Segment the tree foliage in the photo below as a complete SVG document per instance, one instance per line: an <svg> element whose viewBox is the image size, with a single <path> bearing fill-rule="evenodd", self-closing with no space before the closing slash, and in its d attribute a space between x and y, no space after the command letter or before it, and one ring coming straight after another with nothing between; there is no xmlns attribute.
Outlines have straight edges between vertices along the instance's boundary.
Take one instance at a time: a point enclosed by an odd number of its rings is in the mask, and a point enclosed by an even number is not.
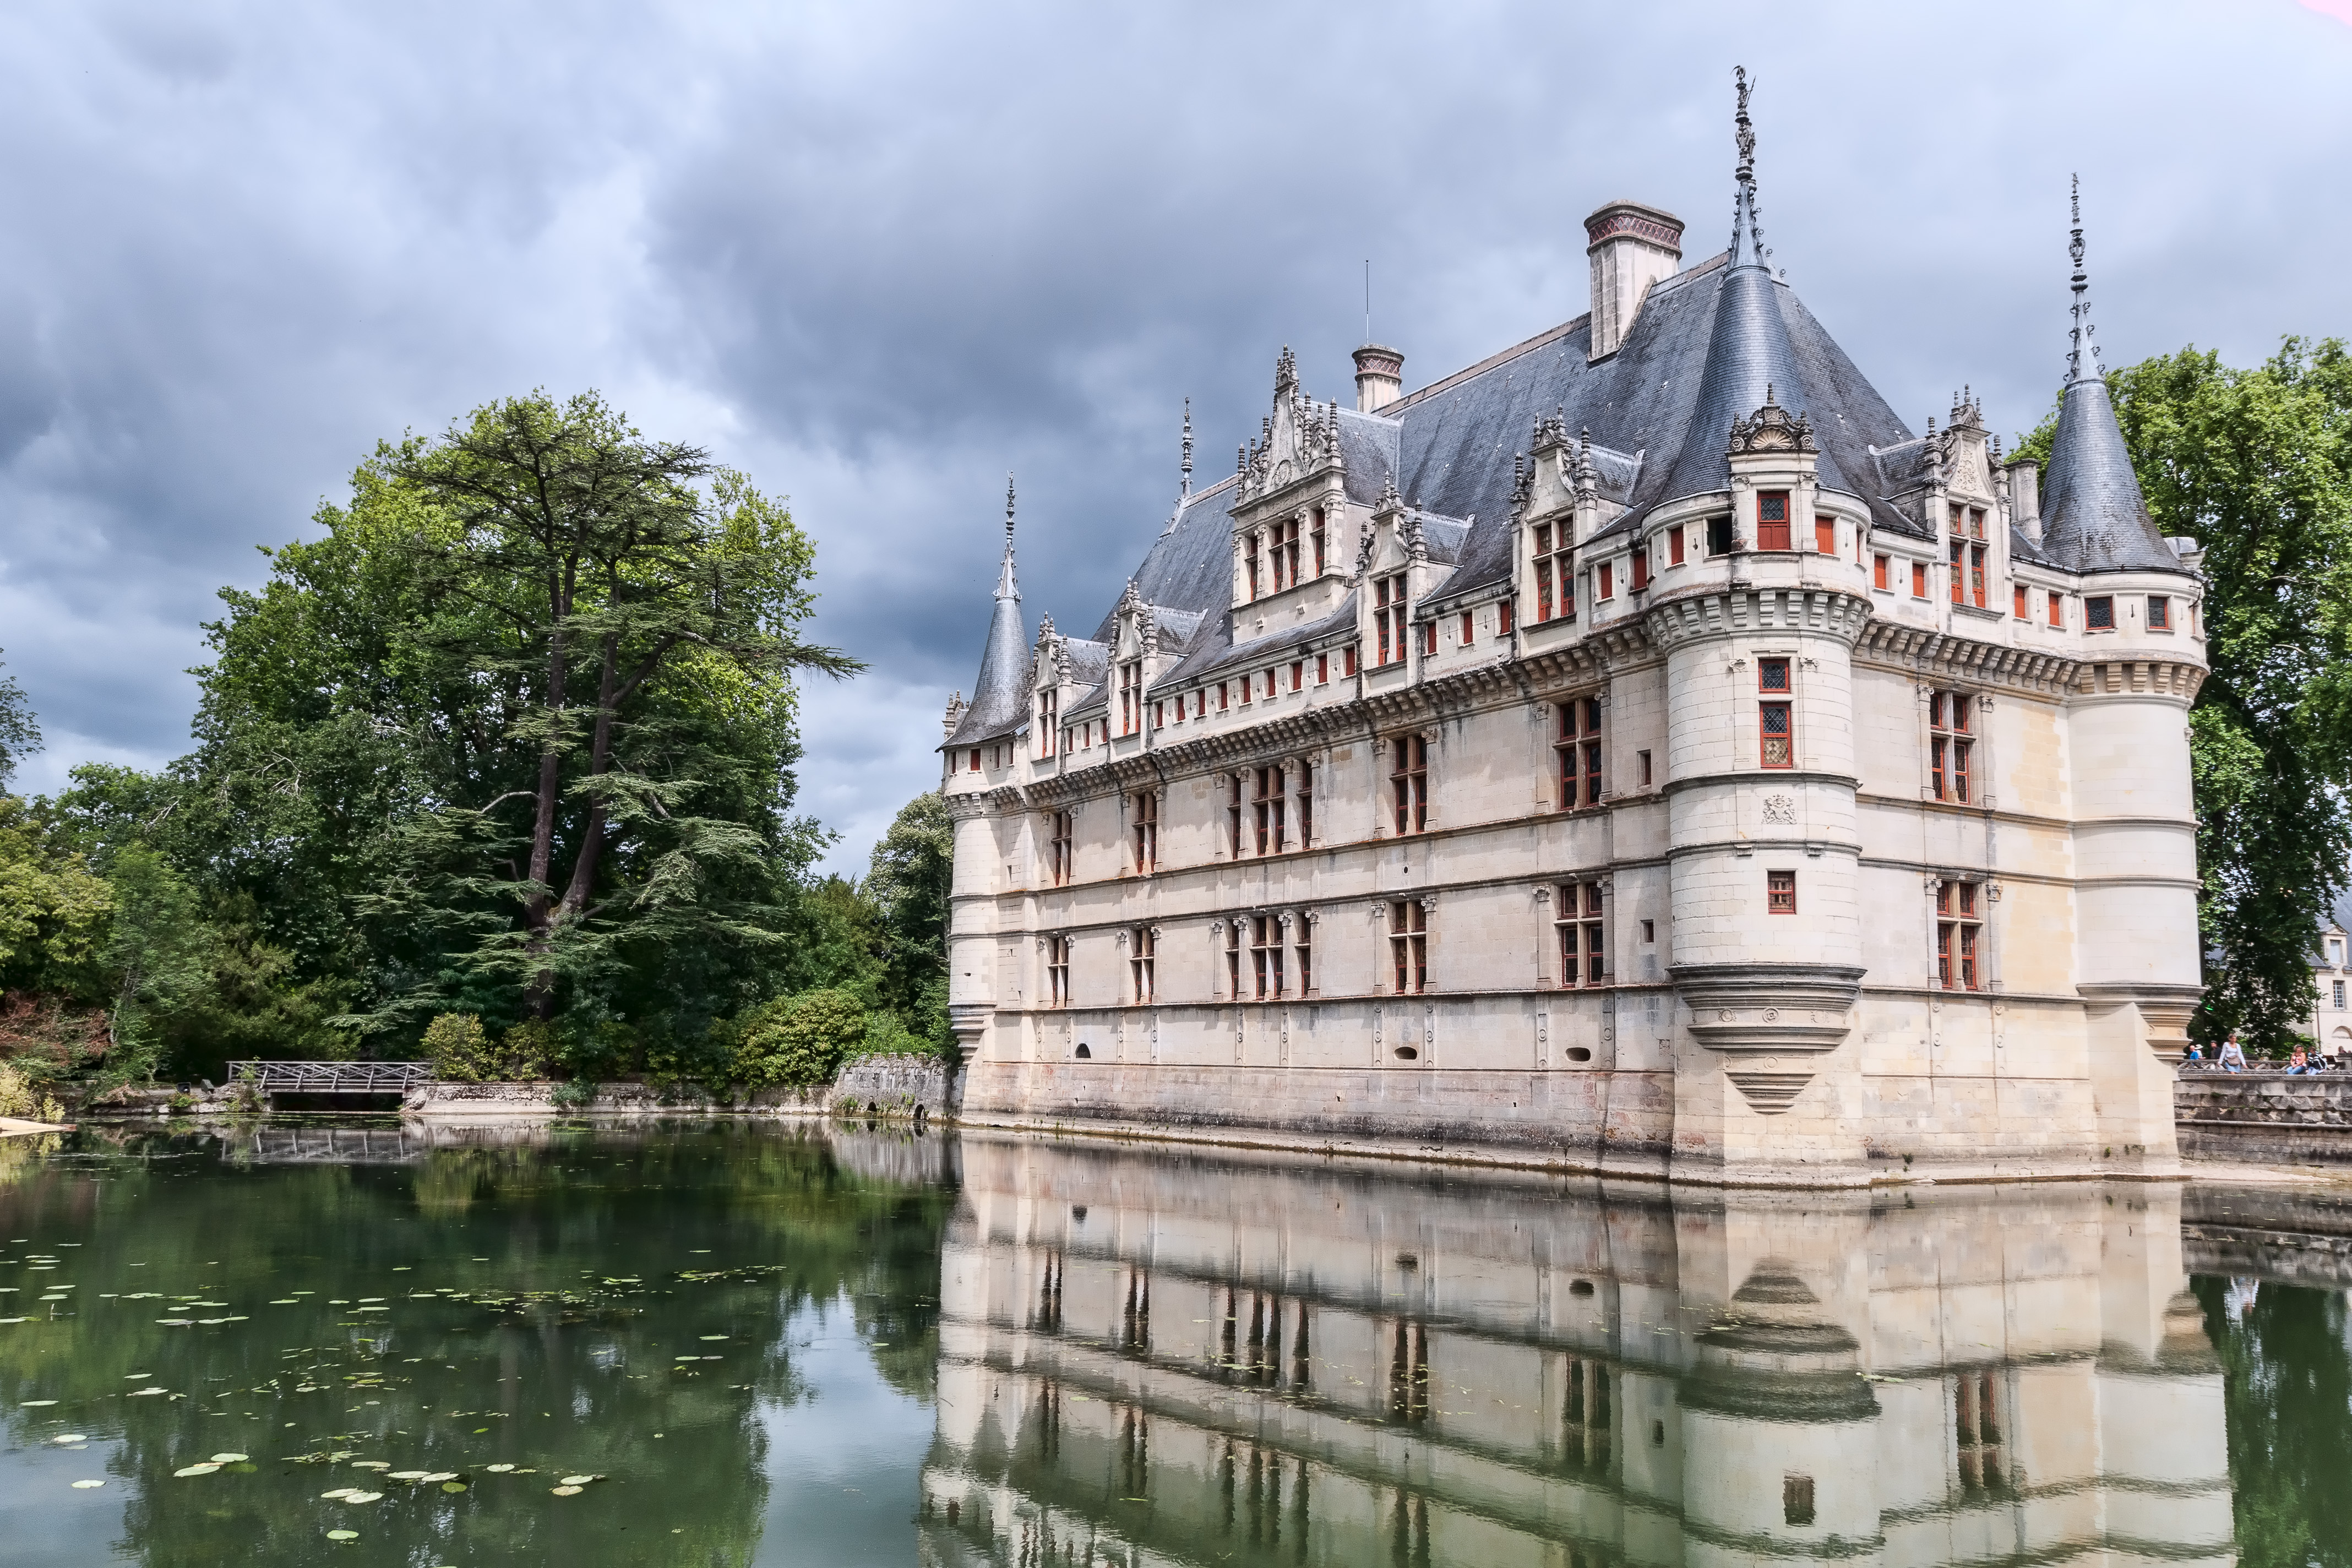
<svg viewBox="0 0 2352 1568"><path fill-rule="evenodd" d="M2310 961L2315 932L2352 872L2352 362L2343 342L2289 340L2263 365L2241 371L2193 348L2149 359L2109 377L2118 418L2152 516L2166 534L2192 536L2204 547L2206 653L2211 668L2189 719L2201 871L2200 925L2210 963L2207 994L2193 1032L2208 1041L2242 1027L2253 1047L2276 1050L2306 1021L2315 999ZM2046 460L2055 416L2024 442L2022 455Z"/></svg>
<svg viewBox="0 0 2352 1568"><path fill-rule="evenodd" d="M383 445L355 471L348 500L320 507L313 536L270 551L263 586L223 592L188 755L154 773L94 763L55 802L0 804L0 1056L18 1035L60 1035L57 1009L96 1018L110 1076L214 1077L227 1058L441 1055L473 1076L650 1074L727 1082L747 1022L782 1026L810 993L840 996L784 1032L798 1042L762 1071L793 1076L856 1050L937 1048L945 1037L943 940L923 923L944 913L944 881L924 833L903 817L868 883L809 874L830 835L794 810L797 681L858 667L803 636L814 602L814 546L782 505L691 447L647 440L592 394L562 402L539 394L483 407L440 435ZM38 741L14 685L0 688L0 764ZM478 1039L448 1036L467 1018Z"/></svg>

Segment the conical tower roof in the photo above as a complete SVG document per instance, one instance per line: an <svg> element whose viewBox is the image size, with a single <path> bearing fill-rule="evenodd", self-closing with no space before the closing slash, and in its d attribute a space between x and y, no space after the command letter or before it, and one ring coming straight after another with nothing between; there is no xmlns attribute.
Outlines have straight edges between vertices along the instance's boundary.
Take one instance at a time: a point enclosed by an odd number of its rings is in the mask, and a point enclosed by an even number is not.
<svg viewBox="0 0 2352 1568"><path fill-rule="evenodd" d="M2044 551L2067 568L2083 573L2143 570L2180 571L2179 563L2147 511L2100 366L2090 321L2077 181L2069 252L2073 265L2074 318L2068 376L2041 501Z"/></svg>
<svg viewBox="0 0 2352 1568"><path fill-rule="evenodd" d="M1005 543L995 602L982 665L971 705L945 746L969 745L1001 738L1018 730L1027 721L1029 650L1014 574L1013 535L1015 504L1012 478L1009 474L1005 508Z"/></svg>
<svg viewBox="0 0 2352 1568"><path fill-rule="evenodd" d="M1806 414L1809 397L1782 311L1781 287L1772 277L1761 238L1754 167L1755 133L1747 108L1751 83L1740 69L1736 125L1739 161L1736 173L1735 225L1726 269L1717 297L1695 413L1661 500L1729 489L1730 472L1727 455L1732 422L1753 416L1771 397L1793 413ZM1824 450L1817 462L1819 483L1829 489L1850 489L1833 458Z"/></svg>

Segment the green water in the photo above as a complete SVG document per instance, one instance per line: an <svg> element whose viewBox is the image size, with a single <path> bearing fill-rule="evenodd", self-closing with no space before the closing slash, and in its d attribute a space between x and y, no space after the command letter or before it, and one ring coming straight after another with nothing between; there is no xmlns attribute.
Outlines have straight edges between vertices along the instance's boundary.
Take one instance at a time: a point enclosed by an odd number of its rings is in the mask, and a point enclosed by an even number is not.
<svg viewBox="0 0 2352 1568"><path fill-rule="evenodd" d="M1268 1563L1701 1568L1784 1560L1921 1565L2121 1560L2290 1565L2352 1563L2352 1398L2342 1278L2352 1274L2352 1211L2324 1201L2157 1184L1927 1189L1835 1197L1702 1193L893 1130L712 1125L567 1129L260 1126L222 1133L98 1130L0 1147L0 1563L471 1564Z"/></svg>

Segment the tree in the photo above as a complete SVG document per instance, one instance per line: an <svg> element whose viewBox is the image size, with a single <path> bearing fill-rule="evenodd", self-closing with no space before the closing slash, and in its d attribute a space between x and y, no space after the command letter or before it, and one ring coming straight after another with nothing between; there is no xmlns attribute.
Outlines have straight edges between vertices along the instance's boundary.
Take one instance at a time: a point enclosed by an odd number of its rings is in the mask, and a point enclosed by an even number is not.
<svg viewBox="0 0 2352 1568"><path fill-rule="evenodd" d="M16 768L26 758L42 750L43 741L25 691L14 677L0 678L0 790L5 790L11 782Z"/></svg>
<svg viewBox="0 0 2352 1568"><path fill-rule="evenodd" d="M510 753L495 797L440 803L415 821L419 843L454 868L444 883L512 900L519 929L491 933L471 957L519 979L536 1016L554 1012L560 981L591 975L628 939L678 942L720 932L757 942L764 932L707 895L712 870L758 858L768 846L755 826L713 805L689 720L698 704L790 705L790 677L806 669L841 676L861 667L837 651L800 641L795 631L811 609L809 544L783 511L692 446L647 442L591 393L559 405L543 395L491 405L436 439L380 449L361 493L397 514L394 531L433 606L409 640L444 675L494 692L500 726L478 746Z"/></svg>
<svg viewBox="0 0 2352 1568"><path fill-rule="evenodd" d="M2232 369L2193 347L2148 360L2109 377L2117 416L2152 517L2166 534L2193 536L2203 546L2208 675L2189 718L2199 821L2201 936L2213 959L2194 1034L2209 1042L2240 1027L2255 1048L2277 1050L2305 1021L2316 998L2308 961L2316 930L2352 874L2352 359L2342 342L2287 340L2273 358L2252 370ZM2046 459L2055 416L2022 445L2022 455Z"/></svg>
<svg viewBox="0 0 2352 1568"><path fill-rule="evenodd" d="M943 1049L950 1044L947 1013L947 929L953 866L953 824L941 792L932 791L918 796L902 808L872 854L866 891L877 909L887 943L882 999L908 1020L910 1031Z"/></svg>

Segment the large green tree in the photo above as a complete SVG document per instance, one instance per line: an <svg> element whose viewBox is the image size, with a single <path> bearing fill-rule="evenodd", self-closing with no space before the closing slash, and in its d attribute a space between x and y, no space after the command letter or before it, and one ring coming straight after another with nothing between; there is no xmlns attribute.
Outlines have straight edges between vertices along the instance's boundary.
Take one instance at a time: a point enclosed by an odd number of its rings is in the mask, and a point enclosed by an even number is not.
<svg viewBox="0 0 2352 1568"><path fill-rule="evenodd" d="M699 1035L709 1019L772 995L782 984L807 868L826 836L793 810L797 679L857 667L801 636L813 605L814 547L783 508L694 447L647 440L593 394L562 402L539 395L488 405L437 437L383 445L355 472L349 503L320 508L318 537L270 552L269 581L257 592L227 591L202 682L195 751L160 774L89 768L62 805L99 863L149 844L206 893L224 931L215 998L260 994L298 1051L329 1054L351 1034L404 1050L434 1013L476 1012L496 1026L550 1020L574 1041Z"/></svg>
<svg viewBox="0 0 2352 1568"><path fill-rule="evenodd" d="M2237 370L2192 347L2146 361L2109 376L2116 413L2151 514L2166 534L2194 537L2204 550L2208 676L2189 717L2201 866L2201 936L2213 959L2195 1033L2209 1041L2241 1027L2252 1046L2275 1050L2306 1021L2315 997L2309 963L2316 931L2352 868L2352 361L2343 342L2288 340L2272 360ZM2046 459L2055 417L2025 441L2023 454Z"/></svg>

